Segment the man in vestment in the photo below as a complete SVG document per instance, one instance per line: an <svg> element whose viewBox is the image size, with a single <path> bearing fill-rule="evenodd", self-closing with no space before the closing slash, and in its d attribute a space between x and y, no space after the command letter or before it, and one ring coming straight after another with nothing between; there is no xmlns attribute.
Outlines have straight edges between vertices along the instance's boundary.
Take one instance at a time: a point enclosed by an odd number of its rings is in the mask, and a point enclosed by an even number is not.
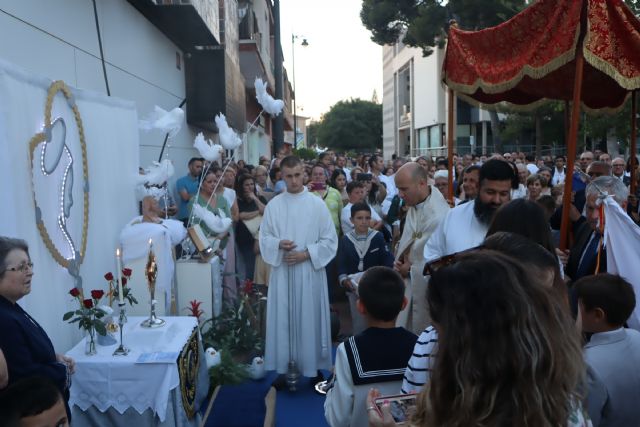
<svg viewBox="0 0 640 427"><path fill-rule="evenodd" d="M406 308L400 314L396 324L416 333L421 332L429 322L426 304L426 282L422 272L424 265L423 250L426 242L449 210L449 206L443 195L433 186L428 184L428 172L417 163L411 162L402 166L395 175L395 184L400 197L409 208L407 214L403 232L396 253L396 260L393 267L404 277L406 286L405 295L409 302Z"/></svg>
<svg viewBox="0 0 640 427"><path fill-rule="evenodd" d="M424 260L427 262L435 260L444 256L469 249L479 245L484 241L489 225L498 208L511 200L511 185L516 174L510 164L502 160L492 159L483 164L480 170L479 177L480 181L478 195L475 200L458 206L450 210L429 239L424 247Z"/></svg>
<svg viewBox="0 0 640 427"><path fill-rule="evenodd" d="M325 267L336 255L338 243L335 227L328 209L322 199L308 192L303 183L304 170L301 161L296 156L288 156L281 161L282 177L286 184L287 191L273 198L265 210L259 237L260 251L266 263L272 266L268 293L265 361L266 370L275 370L281 374L287 373L288 361L294 360L303 377L320 377L319 369L330 369L332 365L331 346L330 315Z"/></svg>

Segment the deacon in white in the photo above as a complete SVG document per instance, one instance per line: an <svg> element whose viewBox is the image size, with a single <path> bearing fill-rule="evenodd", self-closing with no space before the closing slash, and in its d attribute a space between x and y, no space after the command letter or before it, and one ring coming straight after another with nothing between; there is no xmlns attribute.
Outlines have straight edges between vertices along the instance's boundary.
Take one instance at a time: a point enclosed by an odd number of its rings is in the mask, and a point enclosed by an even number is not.
<svg viewBox="0 0 640 427"><path fill-rule="evenodd" d="M302 375L313 378L319 369L328 369L332 366L329 301L325 267L336 255L338 241L331 215L322 199L308 192L303 183L303 165L297 157L289 156L281 161L282 176L288 190L272 199L266 208L260 230L259 245L264 261L272 266L268 292L265 363L266 370L275 370L281 374L285 374L290 359L295 360ZM293 300L289 300L289 287Z"/></svg>
<svg viewBox="0 0 640 427"><path fill-rule="evenodd" d="M411 162L402 166L395 175L395 185L401 198L409 208L406 218L403 232L396 253L396 259L394 267L405 279L406 284L405 295L409 303L398 317L397 324L418 334L428 325L429 319L426 304L426 292L427 284L422 273L424 265L423 250L427 241L449 210L449 205L440 192L434 187L428 184L428 172L417 163Z"/></svg>
<svg viewBox="0 0 640 427"><path fill-rule="evenodd" d="M445 256L472 248L481 244L484 240L491 221L498 208L511 200L511 188L515 173L509 163L498 159L491 159L483 164L480 170L479 177L480 181L478 195L475 200L458 206L450 210L433 234L424 247L424 261L429 262Z"/></svg>

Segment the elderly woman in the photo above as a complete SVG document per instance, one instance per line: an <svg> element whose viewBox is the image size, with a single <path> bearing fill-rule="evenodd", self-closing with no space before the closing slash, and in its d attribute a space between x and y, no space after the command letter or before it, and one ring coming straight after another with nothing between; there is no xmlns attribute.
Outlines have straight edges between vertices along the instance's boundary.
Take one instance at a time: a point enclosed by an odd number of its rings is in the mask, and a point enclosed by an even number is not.
<svg viewBox="0 0 640 427"><path fill-rule="evenodd" d="M55 353L53 345L43 328L17 303L21 298L30 293L33 274L33 265L29 255L27 243L22 240L0 236L0 331L0 348L3 353L8 373L8 386L21 379L33 376L43 376L53 381L65 398L65 404L68 399L68 388L70 384L70 375L74 373L75 363L72 359L60 354Z"/></svg>

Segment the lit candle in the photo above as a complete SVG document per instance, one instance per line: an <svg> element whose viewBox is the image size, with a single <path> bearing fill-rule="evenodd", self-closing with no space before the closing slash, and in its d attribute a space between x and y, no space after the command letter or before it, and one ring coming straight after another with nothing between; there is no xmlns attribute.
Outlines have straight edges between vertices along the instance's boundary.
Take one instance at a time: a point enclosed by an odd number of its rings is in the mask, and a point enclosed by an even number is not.
<svg viewBox="0 0 640 427"><path fill-rule="evenodd" d="M118 293L119 304L124 304L124 296L122 282L122 266L121 253L120 248L117 248L116 253L117 269L118 285L118 289L119 295Z"/></svg>

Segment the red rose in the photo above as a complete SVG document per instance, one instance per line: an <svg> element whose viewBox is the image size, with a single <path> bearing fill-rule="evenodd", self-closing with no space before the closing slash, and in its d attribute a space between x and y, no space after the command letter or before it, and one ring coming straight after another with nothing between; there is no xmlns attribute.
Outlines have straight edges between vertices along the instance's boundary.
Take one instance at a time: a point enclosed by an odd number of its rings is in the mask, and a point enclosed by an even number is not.
<svg viewBox="0 0 640 427"><path fill-rule="evenodd" d="M93 307L93 301L90 299L86 299L82 301L85 308L89 309Z"/></svg>
<svg viewBox="0 0 640 427"><path fill-rule="evenodd" d="M130 277L132 273L132 270L129 268L124 268L122 271L123 275L127 277Z"/></svg>
<svg viewBox="0 0 640 427"><path fill-rule="evenodd" d="M102 290L92 290L91 293L91 297L94 299L99 300L104 295L104 291Z"/></svg>
<svg viewBox="0 0 640 427"><path fill-rule="evenodd" d="M123 277L122 280L122 286L126 286L127 282L127 278L125 277Z"/></svg>
<svg viewBox="0 0 640 427"><path fill-rule="evenodd" d="M104 277L107 281L112 281L114 278L113 274L110 272L109 272L105 274Z"/></svg>
<svg viewBox="0 0 640 427"><path fill-rule="evenodd" d="M74 288L69 291L69 294L74 297L75 297L79 296L80 292L75 286Z"/></svg>

